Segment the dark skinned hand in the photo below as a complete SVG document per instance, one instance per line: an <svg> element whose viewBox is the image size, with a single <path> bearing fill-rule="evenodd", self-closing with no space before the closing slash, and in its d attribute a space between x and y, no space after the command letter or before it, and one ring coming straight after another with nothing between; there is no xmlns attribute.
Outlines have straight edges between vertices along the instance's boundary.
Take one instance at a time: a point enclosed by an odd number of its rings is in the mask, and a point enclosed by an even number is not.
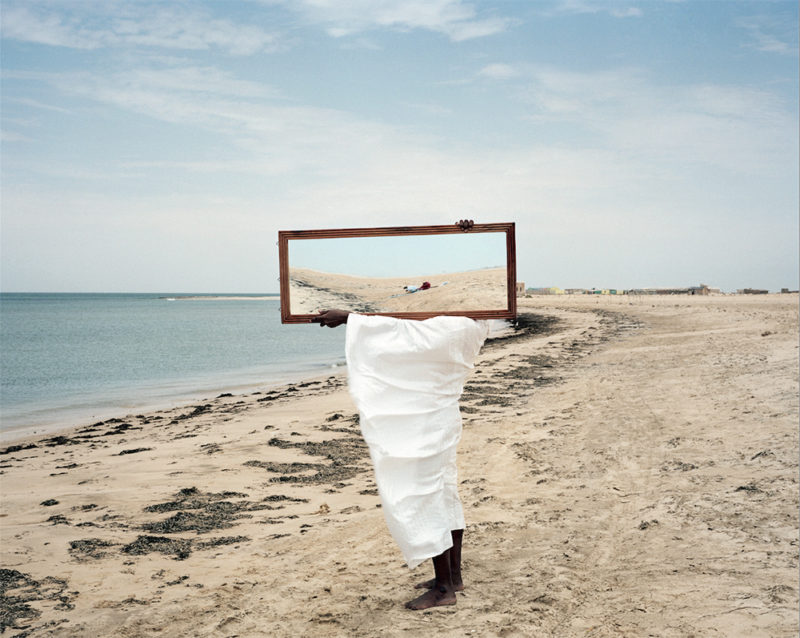
<svg viewBox="0 0 800 638"><path fill-rule="evenodd" d="M346 323L350 313L349 311L338 309L332 309L328 310L322 311L312 319L312 323L319 323L321 327L328 326L326 327L333 328Z"/></svg>
<svg viewBox="0 0 800 638"><path fill-rule="evenodd" d="M474 225L473 220L460 220L455 224L460 227L462 231L468 231L472 229Z"/></svg>

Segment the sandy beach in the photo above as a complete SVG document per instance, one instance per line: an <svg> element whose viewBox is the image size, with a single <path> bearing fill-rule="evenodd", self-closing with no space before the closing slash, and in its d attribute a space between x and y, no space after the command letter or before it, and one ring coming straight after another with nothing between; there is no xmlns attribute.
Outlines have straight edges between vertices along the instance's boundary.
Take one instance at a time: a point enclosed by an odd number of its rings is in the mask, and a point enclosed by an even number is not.
<svg viewBox="0 0 800 638"><path fill-rule="evenodd" d="M459 453L459 483L467 521L464 543L464 590L455 606L414 613L402 605L415 595L412 585L430 576L428 564L410 572L388 534L344 373L242 395L224 393L189 406L80 425L52 436L15 441L0 452L3 636L80 637L440 636L675 637L702 636L790 637L798 634L798 296L793 294L754 296L545 296L519 299L520 325L516 334L486 343L461 399L464 431Z"/></svg>
<svg viewBox="0 0 800 638"><path fill-rule="evenodd" d="M506 268L496 268L432 275L420 277L380 278L359 277L292 267L289 273L291 308L292 314L313 314L323 309L340 308L358 312L435 312L475 310L502 310L508 307ZM431 288L408 294L404 290L404 286L411 285L420 286L425 281L431 284Z"/></svg>

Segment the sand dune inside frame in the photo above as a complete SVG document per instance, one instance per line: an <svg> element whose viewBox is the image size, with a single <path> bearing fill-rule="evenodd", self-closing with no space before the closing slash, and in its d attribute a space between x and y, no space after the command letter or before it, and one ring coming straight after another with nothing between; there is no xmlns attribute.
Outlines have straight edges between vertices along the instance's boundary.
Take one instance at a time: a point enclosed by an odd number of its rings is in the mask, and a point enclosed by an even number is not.
<svg viewBox="0 0 800 638"><path fill-rule="evenodd" d="M289 276L291 310L292 314L310 314L324 309L337 308L360 312L437 312L473 310L498 310L507 308L507 276L505 268L495 268L408 278L378 278L360 277L291 267ZM408 293L404 286L420 286L427 281L432 285L429 289Z"/></svg>

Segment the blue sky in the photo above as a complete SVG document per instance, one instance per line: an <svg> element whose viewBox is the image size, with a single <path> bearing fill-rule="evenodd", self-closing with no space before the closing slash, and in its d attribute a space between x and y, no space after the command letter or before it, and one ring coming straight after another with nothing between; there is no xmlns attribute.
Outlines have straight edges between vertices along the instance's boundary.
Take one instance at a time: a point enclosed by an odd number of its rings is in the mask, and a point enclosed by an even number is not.
<svg viewBox="0 0 800 638"><path fill-rule="evenodd" d="M501 267L507 268L506 232L469 233L378 237L307 239L292 239L288 241L288 257L290 267L304 268L364 277L395 277L426 276ZM421 283L410 280L410 284Z"/></svg>
<svg viewBox="0 0 800 638"><path fill-rule="evenodd" d="M449 223L465 217L480 222L516 221L518 278L529 285L622 288L706 283L725 289L798 287L798 6L792 1L471 2L456 0L245 0L238 1L2 0L2 196L0 288L5 291L171 291L264 292L277 290L277 230Z"/></svg>

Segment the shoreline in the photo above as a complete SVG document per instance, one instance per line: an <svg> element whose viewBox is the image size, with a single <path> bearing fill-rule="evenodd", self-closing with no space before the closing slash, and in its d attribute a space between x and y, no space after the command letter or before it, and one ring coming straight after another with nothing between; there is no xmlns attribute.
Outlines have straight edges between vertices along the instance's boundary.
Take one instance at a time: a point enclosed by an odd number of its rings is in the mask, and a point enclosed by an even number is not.
<svg viewBox="0 0 800 638"><path fill-rule="evenodd" d="M41 294L5 295L2 312L4 361L0 406L0 441L65 427L87 420L124 415L130 411L161 409L221 392L275 385L324 373L331 365L344 363L334 338L327 345L316 333L287 346L279 341L288 341L279 323L278 297L258 296L262 303L223 303L221 294L197 295L197 299L205 298L201 306L172 304L157 299L156 293L108 294ZM253 298L257 296L227 295L224 299Z"/></svg>
<svg viewBox="0 0 800 638"><path fill-rule="evenodd" d="M347 369L343 352L341 359L329 364L321 363L313 366L318 369L284 373L274 379L239 383L226 383L216 386L183 391L174 396L144 401L136 405L126 407L116 406L97 410L96 415L86 415L92 408L82 409L77 417L73 415L74 411L68 407L62 408L56 407L51 411L64 413L63 417L47 422L39 422L35 424L14 426L0 430L0 454L4 448L67 434L86 426L91 422L102 422L131 419L135 414L166 413L184 409L196 403L207 403L224 395L242 397L257 395L269 391L280 390L332 377L346 376ZM487 345L495 341L519 337L512 328L506 327L502 329L492 329Z"/></svg>
<svg viewBox="0 0 800 638"><path fill-rule="evenodd" d="M29 425L25 424L12 426L0 430L0 446L12 445L24 440L43 438L65 433L84 426L92 421L102 421L131 418L133 414L167 412L181 409L198 402L206 402L223 395L246 396L347 373L343 356L341 362L337 361L330 364L318 364L316 370L311 370L282 373L279 378L237 383L225 383L212 387L210 381L199 388L182 390L175 394L161 398L151 397L131 405L136 399L126 400L127 406L117 405L106 408L97 408L97 403L91 403L88 407L74 409L68 406L56 407L47 410L63 415L48 421L42 421ZM151 388L162 387L154 383ZM87 412L96 412L92 416ZM37 432L30 430L42 430Z"/></svg>
<svg viewBox="0 0 800 638"><path fill-rule="evenodd" d="M461 403L464 431L459 450L459 489L467 520L464 550L465 589L455 606L417 614L403 608L417 582L428 577L428 565L409 573L386 531L358 421L341 374L245 395L221 396L192 405L77 427L62 436L33 439L35 446L0 455L4 496L0 518L3 528L2 558L10 592L25 590L26 600L4 599L15 629L35 638L120 634L131 636L327 635L360 638L377 635L508 636L521 630L539 635L708 635L791 636L797 633L797 307L779 299L712 301L672 298L625 304L546 298L521 299L520 311L527 316L529 335L487 342L466 384Z"/></svg>
<svg viewBox="0 0 800 638"><path fill-rule="evenodd" d="M243 371L223 373L216 376L208 375L203 378L190 381L176 379L150 383L136 393L118 396L114 399L100 401L98 392L83 401L79 398L59 400L54 406L42 408L36 411L46 413L31 423L21 423L0 428L0 446L13 445L23 440L60 434L91 422L129 418L134 414L168 411L185 407L193 403L208 401L220 394L248 395L263 390L270 390L334 375L347 374L343 347L341 356L327 362L295 362L296 368L287 372L270 371L257 374ZM489 339L503 338L509 329L494 326ZM2 421L24 421L30 410L26 410L24 415L7 417L4 413ZM231 378L221 382L213 381L221 376ZM164 387L176 387L174 391L163 391ZM15 408L11 413L21 411ZM115 404L108 405L108 400Z"/></svg>
<svg viewBox="0 0 800 638"><path fill-rule="evenodd" d="M210 294L204 295L200 294L190 295L159 295L157 298L161 300L173 300L177 301L192 300L206 300L221 301L230 300L234 301L261 300L280 300L280 293L275 294L253 295L226 295Z"/></svg>

